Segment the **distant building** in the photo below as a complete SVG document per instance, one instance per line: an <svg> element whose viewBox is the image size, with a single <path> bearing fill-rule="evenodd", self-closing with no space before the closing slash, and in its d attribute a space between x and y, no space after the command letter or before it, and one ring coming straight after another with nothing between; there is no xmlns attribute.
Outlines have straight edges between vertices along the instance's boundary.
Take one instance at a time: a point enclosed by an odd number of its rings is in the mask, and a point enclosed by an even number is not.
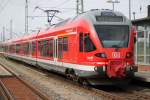
<svg viewBox="0 0 150 100"><path fill-rule="evenodd" d="M137 64L148 65L150 65L150 5L148 5L148 16L144 18L133 20L132 23L135 27L136 25L137 33L137 40L135 53L136 55L135 54L136 62Z"/></svg>

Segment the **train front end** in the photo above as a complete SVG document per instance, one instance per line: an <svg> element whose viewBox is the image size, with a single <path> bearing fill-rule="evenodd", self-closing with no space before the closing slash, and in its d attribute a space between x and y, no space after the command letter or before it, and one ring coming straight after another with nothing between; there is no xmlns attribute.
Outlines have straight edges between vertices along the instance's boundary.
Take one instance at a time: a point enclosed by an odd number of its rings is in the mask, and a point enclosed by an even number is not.
<svg viewBox="0 0 150 100"><path fill-rule="evenodd" d="M91 43L87 43L87 41L83 44L91 50L90 52L88 51L86 52L87 62L89 62L95 66L94 69L95 72L99 74L94 77L98 76L100 80L102 79L114 82L114 83L118 81L123 82L123 80L131 80L134 75L134 73L136 70L136 68L134 62L134 52L135 34L135 30L131 23L131 21L127 19L124 15L118 12L114 12L110 10L106 10L102 11L98 10L95 10L89 15L87 19L91 19L87 22L90 23L90 27L92 27L88 35L92 42Z"/></svg>
<svg viewBox="0 0 150 100"><path fill-rule="evenodd" d="M101 66L102 67L98 66L98 67L94 69L97 69L98 72L100 68L104 70L109 78L119 78L132 77L134 73L134 38L134 34L130 30L130 26L128 25L95 25L95 29L102 46L101 50L95 54L96 58L100 60L101 61L105 60L105 65Z"/></svg>

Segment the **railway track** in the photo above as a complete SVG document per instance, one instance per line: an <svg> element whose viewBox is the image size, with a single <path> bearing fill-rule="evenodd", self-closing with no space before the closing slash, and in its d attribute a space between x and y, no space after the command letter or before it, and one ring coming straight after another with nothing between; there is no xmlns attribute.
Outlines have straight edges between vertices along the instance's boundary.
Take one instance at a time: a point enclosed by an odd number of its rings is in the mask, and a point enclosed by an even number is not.
<svg viewBox="0 0 150 100"><path fill-rule="evenodd" d="M99 89L100 88L89 86L91 87L83 87L86 89L90 90L90 91L95 93L96 94L101 96L105 99L112 100L150 100L150 95L148 95L140 91L131 90L127 90L123 88L120 88L119 86L120 90L118 92L112 91L110 92L109 90L109 92L105 90ZM118 87L114 87L114 89L115 91L115 88L119 88ZM120 92L122 93L117 93Z"/></svg>
<svg viewBox="0 0 150 100"><path fill-rule="evenodd" d="M143 92L132 90L127 90L126 88L118 87L113 87L116 88L120 88L120 92L122 93L117 94L119 93L115 93L113 92L112 94L112 91L110 92L103 90L99 89L96 87L88 86L84 86L75 82L71 80L66 79L64 80L70 83L78 86L85 89L89 90L93 93L97 95L102 97L103 99L110 100L150 100L150 96L143 93ZM57 75L54 75L58 78L61 76L59 74L55 73L53 73ZM43 72L44 74L45 72L45 70L38 69L38 72L39 71ZM31 67L32 69L37 70L33 67ZM47 72L48 75L52 74L48 72ZM63 78L65 77L63 76L62 76ZM56 76L58 75L60 76Z"/></svg>
<svg viewBox="0 0 150 100"><path fill-rule="evenodd" d="M0 67L2 67L8 71L8 72L12 74L13 75L8 77L6 76L0 77L0 86L1 98L4 100L30 100L28 99L33 100L49 100L49 98L38 90L36 87L32 86L23 80L13 71L9 69L4 64L0 63Z"/></svg>
<svg viewBox="0 0 150 100"><path fill-rule="evenodd" d="M64 76L59 77L61 76L60 75L47 72L44 71L46 70L35 69L37 68L31 67L30 66L31 70L36 70L41 72L42 73L48 74L46 75L49 77L54 77L61 80L59 81L62 81L62 85L64 80L65 82L73 84L73 85L75 88L80 90L81 91L85 91L87 93L89 93L95 96L102 98L102 100L150 100L150 99L149 95L147 95L139 91L132 91L123 89L118 92L117 93L113 91L109 91L101 89L96 87L88 86L84 86L84 87L79 84L76 83L70 80L64 78ZM95 99L98 100L100 99ZM93 100L95 100L94 98ZM87 91L88 89L88 92ZM120 92L122 93L119 93Z"/></svg>
<svg viewBox="0 0 150 100"><path fill-rule="evenodd" d="M93 93L100 96L104 99L113 100L150 100L150 96L146 94L142 93L144 92L133 90L137 88L138 88L138 86L134 87L134 89L130 89L128 86L128 88L124 87L126 88L118 86L115 87L114 85L114 88L119 88L119 90L121 90L116 93L112 91L110 92L100 89L96 88L98 87L88 86L84 86L76 82L76 81L65 79L65 77L61 75L56 73L54 73L57 78L58 78L59 80L60 76L62 76L65 80L66 81L70 83L78 86L85 89L89 90ZM32 69L40 71L44 73L46 72L46 70L38 69L34 68L36 67L31 67ZM47 71L47 74L51 76L51 72ZM129 85L130 87L132 86L130 85ZM120 92L122 93L117 93Z"/></svg>
<svg viewBox="0 0 150 100"><path fill-rule="evenodd" d="M107 87L106 86L104 87L98 87L96 88L110 93L111 93L111 94L119 96L123 98L123 100L150 100L150 88L148 87L144 87L139 85L135 85L135 83L133 84L133 83L126 86L119 86L109 87L111 86ZM149 93L147 94L142 90L146 90L145 89L148 91L149 89Z"/></svg>
<svg viewBox="0 0 150 100"><path fill-rule="evenodd" d="M14 100L14 98L10 93L1 80L0 81L0 100Z"/></svg>
<svg viewBox="0 0 150 100"><path fill-rule="evenodd" d="M145 89L145 87L137 86L133 85L135 86L132 85L129 85L128 88L123 88L121 87L122 90L120 91L124 92L120 95L124 96L122 95L126 96L127 99L131 99L132 97L132 100L150 100L150 95L147 95L145 92L141 91ZM139 88L140 88L140 90L136 90ZM149 90L150 90L150 89L149 88Z"/></svg>
<svg viewBox="0 0 150 100"><path fill-rule="evenodd" d="M83 90L86 89L97 95L102 97L103 99L110 100L139 100L140 97L140 100L150 100L150 97L147 95L141 92L134 91L128 90L124 88L119 87L121 92L122 92L122 94L114 93L106 91L99 89L95 88L97 87L88 86L84 86L80 84L78 84L78 83L71 80L65 79L65 77L61 75L61 77L63 77L65 81L66 81L81 88L83 88ZM46 74L50 76L52 75L53 76L49 71L44 70L40 69L36 69L35 67L31 67L32 69L40 71L43 73L47 72ZM53 73L57 75L53 75L59 79L60 78L60 74L55 73Z"/></svg>

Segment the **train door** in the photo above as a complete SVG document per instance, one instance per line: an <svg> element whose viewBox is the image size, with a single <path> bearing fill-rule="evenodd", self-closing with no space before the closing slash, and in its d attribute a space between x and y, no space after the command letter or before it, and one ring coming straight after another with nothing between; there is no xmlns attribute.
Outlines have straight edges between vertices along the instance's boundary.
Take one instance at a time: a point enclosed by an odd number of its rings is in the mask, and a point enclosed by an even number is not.
<svg viewBox="0 0 150 100"><path fill-rule="evenodd" d="M58 61L61 62L62 62L62 58L63 50L63 38L58 38Z"/></svg>
<svg viewBox="0 0 150 100"><path fill-rule="evenodd" d="M63 49L62 42L63 44L63 39L61 38L55 37L54 40L54 63L57 65L62 66L62 57Z"/></svg>
<svg viewBox="0 0 150 100"><path fill-rule="evenodd" d="M54 50L53 48L54 52L54 56L53 54L54 60L54 64L57 64L58 56L58 37L56 37L58 36L54 37Z"/></svg>

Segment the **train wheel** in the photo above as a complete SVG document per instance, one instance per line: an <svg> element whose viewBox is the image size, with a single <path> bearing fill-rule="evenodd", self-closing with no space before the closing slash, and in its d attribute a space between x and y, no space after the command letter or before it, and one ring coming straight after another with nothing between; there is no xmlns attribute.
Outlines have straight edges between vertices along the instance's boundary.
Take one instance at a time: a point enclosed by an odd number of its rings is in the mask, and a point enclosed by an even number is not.
<svg viewBox="0 0 150 100"><path fill-rule="evenodd" d="M72 69L67 69L66 71L66 75L68 79L73 80L73 81L78 83L83 86L88 86L89 84L89 82L84 78L79 77L76 75L74 70Z"/></svg>
<svg viewBox="0 0 150 100"><path fill-rule="evenodd" d="M83 86L88 86L89 85L89 81L88 83L87 79L83 78L79 78L78 80L79 81L77 82Z"/></svg>
<svg viewBox="0 0 150 100"><path fill-rule="evenodd" d="M66 74L67 78L73 80L73 81L77 81L78 79L78 78L75 74L74 70L72 69L66 69Z"/></svg>

